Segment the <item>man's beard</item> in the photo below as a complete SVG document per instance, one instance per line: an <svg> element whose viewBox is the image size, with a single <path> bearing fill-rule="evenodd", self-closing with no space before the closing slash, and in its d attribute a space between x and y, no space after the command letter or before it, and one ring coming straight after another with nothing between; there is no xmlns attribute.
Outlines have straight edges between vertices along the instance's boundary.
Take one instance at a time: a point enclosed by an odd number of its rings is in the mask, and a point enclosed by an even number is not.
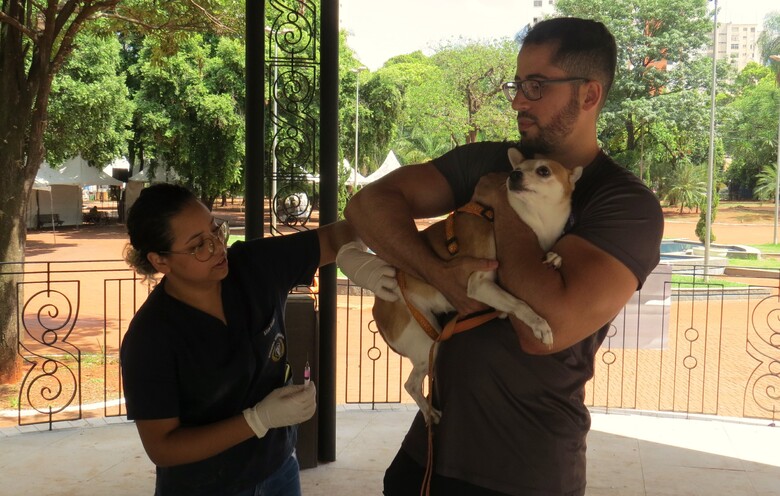
<svg viewBox="0 0 780 496"><path fill-rule="evenodd" d="M528 157L532 157L537 153L544 155L553 153L571 132L574 127L574 123L579 115L579 102L574 94L569 101L561 111L553 117L552 121L548 125L544 126L539 125L537 120L537 135L533 137L525 135L521 132L521 139L520 148L524 156ZM534 117L525 113L519 114L518 117Z"/></svg>

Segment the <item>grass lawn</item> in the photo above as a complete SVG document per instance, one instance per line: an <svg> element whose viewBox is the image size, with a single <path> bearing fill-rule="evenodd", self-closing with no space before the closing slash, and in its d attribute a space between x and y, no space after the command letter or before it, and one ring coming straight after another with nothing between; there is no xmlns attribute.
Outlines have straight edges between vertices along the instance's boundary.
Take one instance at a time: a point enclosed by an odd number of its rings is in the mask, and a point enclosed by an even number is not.
<svg viewBox="0 0 780 496"><path fill-rule="evenodd" d="M746 284L736 282L717 279L711 276L710 279L706 283L702 277L695 277L691 275L683 275L673 274L671 282L674 284L679 284L678 288L688 288L705 286L720 285L724 287L744 287Z"/></svg>
<svg viewBox="0 0 780 496"><path fill-rule="evenodd" d="M759 245L750 245L759 250L763 253L772 254L780 254L780 244L763 244Z"/></svg>

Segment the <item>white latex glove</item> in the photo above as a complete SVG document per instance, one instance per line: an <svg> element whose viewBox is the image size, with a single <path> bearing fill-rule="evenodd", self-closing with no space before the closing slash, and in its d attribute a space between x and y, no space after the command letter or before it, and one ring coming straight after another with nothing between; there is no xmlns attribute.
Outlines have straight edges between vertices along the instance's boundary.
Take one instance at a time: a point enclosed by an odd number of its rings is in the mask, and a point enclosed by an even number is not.
<svg viewBox="0 0 780 496"><path fill-rule="evenodd" d="M253 407L247 408L242 412L245 419L258 438L264 437L269 429L302 423L312 417L316 408L316 389L313 383L305 385L291 385L275 389Z"/></svg>
<svg viewBox="0 0 780 496"><path fill-rule="evenodd" d="M373 292L378 297L387 301L394 301L398 299L398 295L395 290L399 287L395 277L396 269L377 256L364 251L362 244L358 242L351 242L342 246L337 255L336 262L344 274L354 283Z"/></svg>

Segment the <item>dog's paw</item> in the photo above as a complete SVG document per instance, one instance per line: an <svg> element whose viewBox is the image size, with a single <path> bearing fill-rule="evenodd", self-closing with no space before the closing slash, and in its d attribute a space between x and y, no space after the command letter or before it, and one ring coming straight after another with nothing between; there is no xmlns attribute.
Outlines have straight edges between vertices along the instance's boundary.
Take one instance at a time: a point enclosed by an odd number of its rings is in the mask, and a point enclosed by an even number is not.
<svg viewBox="0 0 780 496"><path fill-rule="evenodd" d="M530 326L534 334L534 336L549 347L551 347L553 343L553 334L551 329L549 325L545 319L539 318L539 320Z"/></svg>
<svg viewBox="0 0 780 496"><path fill-rule="evenodd" d="M438 424L440 420L442 415L441 411L432 407L422 411L425 419L426 425Z"/></svg>
<svg viewBox="0 0 780 496"><path fill-rule="evenodd" d="M557 269L561 267L562 261L562 257L557 254L558 253L552 252L547 252L544 262L546 264Z"/></svg>

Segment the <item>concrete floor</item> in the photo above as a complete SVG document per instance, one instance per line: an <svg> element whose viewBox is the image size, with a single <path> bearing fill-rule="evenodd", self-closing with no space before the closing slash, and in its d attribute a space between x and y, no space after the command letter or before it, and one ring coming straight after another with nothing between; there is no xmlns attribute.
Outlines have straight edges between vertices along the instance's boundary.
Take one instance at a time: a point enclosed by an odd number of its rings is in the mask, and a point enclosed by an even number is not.
<svg viewBox="0 0 780 496"><path fill-rule="evenodd" d="M589 436L588 473L588 496L771 496L780 495L780 428L768 426L766 422L674 418L652 415L613 413L593 413L593 430ZM154 469L144 452L133 424L121 418L99 418L57 425L52 432L41 426L0 429L0 496L27 494L90 496L94 495L133 496L153 494ZM380 495L383 471L395 454L417 408L412 405L381 406L377 411L364 406L341 406L337 410L337 461L302 471L303 494L309 496Z"/></svg>

